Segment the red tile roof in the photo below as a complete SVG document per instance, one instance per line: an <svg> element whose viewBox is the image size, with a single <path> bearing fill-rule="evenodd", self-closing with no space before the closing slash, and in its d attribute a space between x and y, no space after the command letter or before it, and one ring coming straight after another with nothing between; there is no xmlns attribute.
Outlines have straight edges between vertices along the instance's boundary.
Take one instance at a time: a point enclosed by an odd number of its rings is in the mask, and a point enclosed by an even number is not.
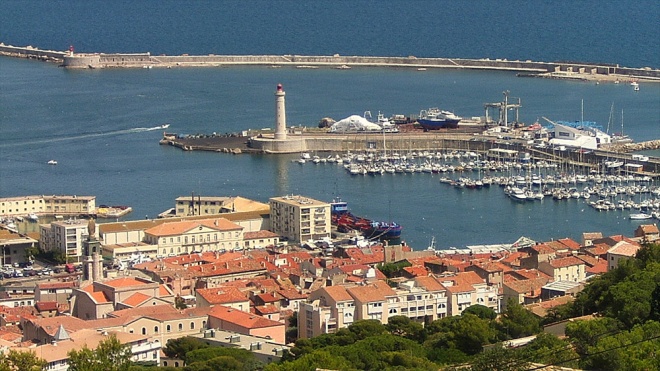
<svg viewBox="0 0 660 371"><path fill-rule="evenodd" d="M130 296L122 302L124 304L131 307L136 307L153 297L139 292L137 292Z"/></svg>
<svg viewBox="0 0 660 371"><path fill-rule="evenodd" d="M415 283L416 282L417 286L422 288L428 291L442 291L446 289L436 278L429 276L425 276L421 277L419 276L414 278Z"/></svg>
<svg viewBox="0 0 660 371"><path fill-rule="evenodd" d="M612 254L617 255L631 257L635 256L640 248L640 246L636 244L632 244L625 241L621 241L608 250L608 254Z"/></svg>
<svg viewBox="0 0 660 371"><path fill-rule="evenodd" d="M404 267L403 270L413 277L424 276L428 275L428 270L423 266L417 265L413 265L415 266Z"/></svg>
<svg viewBox="0 0 660 371"><path fill-rule="evenodd" d="M58 307L58 303L55 301L43 301L35 303L35 307L39 312L48 311L57 311Z"/></svg>
<svg viewBox="0 0 660 371"><path fill-rule="evenodd" d="M89 294L92 299L98 304L103 303L108 303L110 302L110 298L102 291L94 291L94 285L90 285L86 287L81 290Z"/></svg>
<svg viewBox="0 0 660 371"><path fill-rule="evenodd" d="M549 263L553 268L561 268L570 266L583 265L585 265L583 261L575 257L571 256L568 257L560 258L550 260Z"/></svg>
<svg viewBox="0 0 660 371"><path fill-rule="evenodd" d="M209 317L214 317L226 322L234 324L247 329L265 328L269 327L284 326L284 324L279 322L268 319L260 316L221 305L216 305L209 312Z"/></svg>
<svg viewBox="0 0 660 371"><path fill-rule="evenodd" d="M351 287L347 288L348 293L359 302L364 303L379 301L385 301L387 296L396 296L396 292L388 285L383 281L376 281L372 283L364 286L359 286Z"/></svg>
<svg viewBox="0 0 660 371"><path fill-rule="evenodd" d="M226 304L240 302L247 302L248 300L247 296L242 292L238 288L229 286L221 286L221 287L202 289L197 289L195 293L205 299L210 305L222 304Z"/></svg>
<svg viewBox="0 0 660 371"><path fill-rule="evenodd" d="M130 287L134 286L138 286L148 284L147 282L141 281L131 277L125 277L123 278L119 278L112 280L103 282L103 284L116 288Z"/></svg>
<svg viewBox="0 0 660 371"><path fill-rule="evenodd" d="M319 289L323 291L336 302L349 301L354 301L353 297L348 293L345 286L330 286Z"/></svg>
<svg viewBox="0 0 660 371"><path fill-rule="evenodd" d="M242 230L243 227L224 218L219 218L215 219L195 220L186 221L172 222L163 223L145 230L143 233L159 237L168 236L174 236L183 234L197 228L201 229L204 227L218 231L227 231Z"/></svg>
<svg viewBox="0 0 660 371"><path fill-rule="evenodd" d="M566 238L562 239L556 240L566 246L571 250L580 250L578 249L582 246L579 243L569 238Z"/></svg>

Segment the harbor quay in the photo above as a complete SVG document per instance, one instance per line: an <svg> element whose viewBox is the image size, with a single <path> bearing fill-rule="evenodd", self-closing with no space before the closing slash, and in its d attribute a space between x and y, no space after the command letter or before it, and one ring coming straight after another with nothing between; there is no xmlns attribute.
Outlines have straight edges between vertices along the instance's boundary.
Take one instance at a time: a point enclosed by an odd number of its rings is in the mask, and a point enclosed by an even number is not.
<svg viewBox="0 0 660 371"><path fill-rule="evenodd" d="M159 68L194 67L220 67L236 65L244 65L305 68L328 68L349 69L353 67L390 67L415 68L420 71L437 68L515 71L521 72L518 76L601 81L637 81L660 82L660 70L649 67L636 68L619 66L618 64L602 64L571 62L547 62L498 59L426 58L411 56L403 57L371 56L342 56L338 54L330 56L276 55L179 55L175 56L161 55L153 55L149 52L139 53L82 53L74 52L73 46L67 51L42 50L31 46L13 46L0 43L0 55L23 58L38 59L60 63L62 67L80 69L115 68Z"/></svg>
<svg viewBox="0 0 660 371"><path fill-rule="evenodd" d="M594 169L600 171L605 163L621 162L637 166L638 173L656 178L660 177L660 159L655 157L641 158L632 154L604 150L584 151L572 149L541 148L530 145L523 140L511 139L505 140L474 133L447 130L443 132L380 134L352 134L300 133L288 136L281 146L272 138L272 134L257 134L253 136L216 136L178 137L174 135L166 135L159 143L169 145L188 151L211 151L238 154L244 153L261 154L312 153L316 154L375 153L398 153L404 155L411 152L474 152L485 158L501 149L516 156L508 158L503 155L500 160L517 162L522 154L529 154L529 160L558 163L587 170ZM652 148L660 147L660 140L635 144L639 147Z"/></svg>

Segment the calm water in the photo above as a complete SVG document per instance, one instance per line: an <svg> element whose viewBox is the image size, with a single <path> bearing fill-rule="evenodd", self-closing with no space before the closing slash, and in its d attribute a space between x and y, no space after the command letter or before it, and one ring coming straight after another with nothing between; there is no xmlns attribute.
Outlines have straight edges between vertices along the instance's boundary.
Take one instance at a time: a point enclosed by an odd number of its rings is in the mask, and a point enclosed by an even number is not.
<svg viewBox="0 0 660 371"><path fill-rule="evenodd" d="M157 145L162 133L154 127L165 122L173 124L169 130L184 134L226 132L274 126L274 91L277 83L283 83L287 94L287 117L289 125L315 126L323 116L339 119L366 111L411 114L434 105L449 109L463 116L483 116L483 103L501 101L504 89L522 100L521 121L534 122L544 116L554 120L579 120L584 100L584 118L606 126L614 103L613 132L620 128L623 109L625 133L640 141L660 137L660 84L643 84L636 94L627 84L600 84L520 78L505 72L427 71L423 73L404 69L309 70L256 68L230 68L67 71L42 62L0 58L0 197L36 194L65 194L96 195L98 204L124 204L134 207L129 219L152 217L172 206L176 197L190 194L243 196L265 202L271 197L294 192L329 201L339 194L357 214L373 218L394 220L404 225L404 239L417 248L425 248L435 235L438 247L513 241L523 234L538 239L577 237L584 231L631 234L638 224L630 221L621 213L598 213L581 202L512 204L497 187L479 192L459 191L438 183L438 177L424 174L375 177L350 177L339 166L301 166L291 161L295 156L244 156L184 151ZM235 1L189 2L40 2L6 1L0 3L0 35L6 43L64 49L73 43L78 51L104 51L208 54L291 54L402 55L601 61L634 66L659 66L658 2L606 3L591 1L574 3L510 2L507 7L487 1L465 2L350 2L256 2L257 7ZM560 15L569 6L573 20ZM57 166L45 165L50 158L59 161Z"/></svg>
<svg viewBox="0 0 660 371"><path fill-rule="evenodd" d="M0 41L17 45L31 45L63 51L70 45L83 52L151 52L155 54L248 54L359 55L473 58L499 58L553 61L564 60L615 63L630 67L660 66L660 26L660 2L653 0L608 1L590 0L570 2L513 0L502 3L488 0L462 1L437 0L293 1L260 0L247 2L231 0L181 1L173 0L151 1L25 1L4 0L0 5Z"/></svg>

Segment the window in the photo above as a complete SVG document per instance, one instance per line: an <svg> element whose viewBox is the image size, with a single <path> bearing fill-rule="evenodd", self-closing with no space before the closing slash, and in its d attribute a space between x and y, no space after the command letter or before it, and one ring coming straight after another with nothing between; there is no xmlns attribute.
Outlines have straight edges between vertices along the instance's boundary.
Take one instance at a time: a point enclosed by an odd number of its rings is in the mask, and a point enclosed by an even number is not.
<svg viewBox="0 0 660 371"><path fill-rule="evenodd" d="M154 332L156 335L159 331L159 327L158 326L154 326Z"/></svg>
<svg viewBox="0 0 660 371"><path fill-rule="evenodd" d="M180 323L178 325L178 330L181 331L183 330L183 325L184 324Z"/></svg>
<svg viewBox="0 0 660 371"><path fill-rule="evenodd" d="M166 330L168 333L171 332L171 325L168 324L166 327Z"/></svg>
<svg viewBox="0 0 660 371"><path fill-rule="evenodd" d="M146 335L147 333L147 331L145 327L142 327L142 335Z"/></svg>
<svg viewBox="0 0 660 371"><path fill-rule="evenodd" d="M190 324L190 329L193 330L195 329L195 324L196 323L192 322Z"/></svg>

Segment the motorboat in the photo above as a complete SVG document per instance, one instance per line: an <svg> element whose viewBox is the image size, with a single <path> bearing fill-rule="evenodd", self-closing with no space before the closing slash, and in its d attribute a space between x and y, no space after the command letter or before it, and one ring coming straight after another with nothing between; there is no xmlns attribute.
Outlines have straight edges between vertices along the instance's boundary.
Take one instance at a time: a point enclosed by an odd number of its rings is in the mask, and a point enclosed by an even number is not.
<svg viewBox="0 0 660 371"><path fill-rule="evenodd" d="M637 213L633 214L630 214L629 218L632 220L642 220L651 219L652 217L652 215L651 214L641 213Z"/></svg>
<svg viewBox="0 0 660 371"><path fill-rule="evenodd" d="M47 164L52 165L56 165L59 163L55 160L49 160L47 163Z"/></svg>

